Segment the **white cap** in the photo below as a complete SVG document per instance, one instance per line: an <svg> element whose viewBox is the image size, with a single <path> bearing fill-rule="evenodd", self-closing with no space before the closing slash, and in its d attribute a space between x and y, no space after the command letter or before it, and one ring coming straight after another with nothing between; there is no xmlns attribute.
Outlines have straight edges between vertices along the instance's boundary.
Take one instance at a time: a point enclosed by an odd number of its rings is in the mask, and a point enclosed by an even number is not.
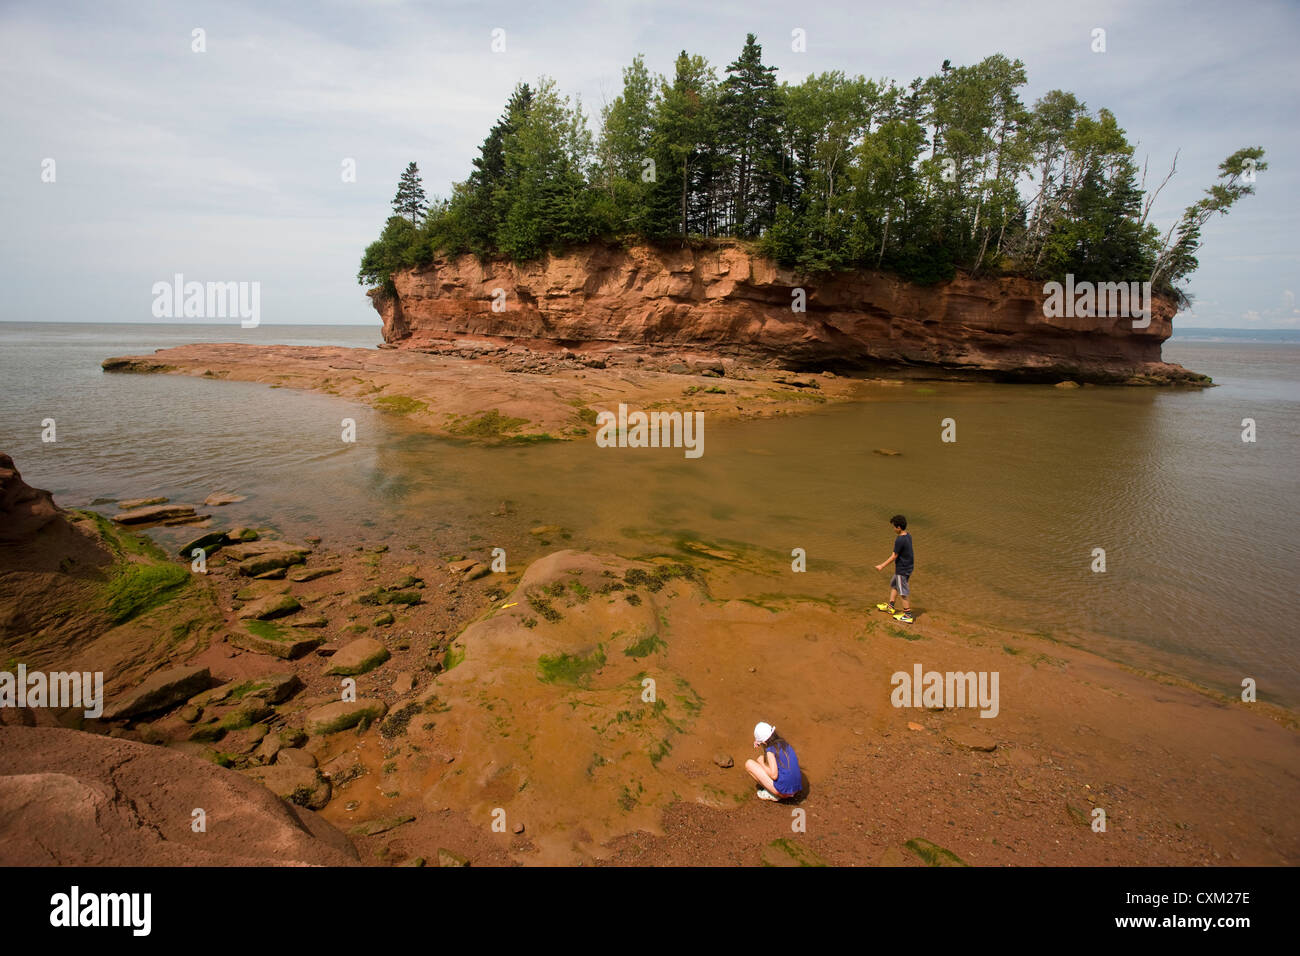
<svg viewBox="0 0 1300 956"><path fill-rule="evenodd" d="M756 743L765 743L772 735L776 731L773 726L765 722L759 722L754 729L754 738Z"/></svg>

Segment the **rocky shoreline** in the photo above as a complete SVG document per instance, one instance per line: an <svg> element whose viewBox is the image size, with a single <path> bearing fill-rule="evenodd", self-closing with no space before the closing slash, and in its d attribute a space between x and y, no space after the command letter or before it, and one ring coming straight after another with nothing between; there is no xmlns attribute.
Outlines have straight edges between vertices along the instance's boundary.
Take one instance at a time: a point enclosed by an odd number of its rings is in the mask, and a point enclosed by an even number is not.
<svg viewBox="0 0 1300 956"><path fill-rule="evenodd" d="M387 344L399 349L444 351L467 339L536 354L579 353L591 361L619 360L628 354L663 355L794 371L880 375L923 374L938 377L1052 383L1065 379L1098 384L1211 385L1208 377L1161 361L1161 344L1170 336L1177 305L1169 297L1145 295L1145 314L1136 318L1125 287L1126 310L1113 301L1049 308L1043 282L1022 278L960 275L931 286L916 285L890 274L865 269L804 276L759 255L746 243L724 240L691 246L593 243L527 263L468 255L436 257L430 265L394 272L390 285L369 292Z"/></svg>
<svg viewBox="0 0 1300 956"><path fill-rule="evenodd" d="M566 550L564 528L539 525L520 565L500 573L467 542L392 539L387 547L279 538L271 528L236 529L217 517L185 545L183 563L156 552L132 529L60 509L7 468L4 526L21 529L25 558L1 564L6 652L30 668L103 668L109 678L106 711L98 720L42 708L0 709L0 860L9 864L223 862L415 865L602 863L818 865L1182 864L1291 863L1300 855L1300 830L1289 811L1296 726L1292 713L1150 678L1069 645L932 612L906 631L871 610L788 594L740 601L765 563L758 556L694 541L652 562ZM758 802L741 769L757 686L805 763L807 833L790 834L787 812ZM1002 673L1003 706L997 721L960 708L895 709L889 703L889 674L911 662ZM75 603L95 625L69 633L58 620L25 619L15 600L31 601L37 586L45 606ZM146 588L116 618L95 617L127 568ZM199 852L186 834L192 807L207 807L211 838ZM63 804L34 799L57 782L89 796ZM1097 806L1107 810L1107 832L1089 826ZM184 778L188 792L148 782ZM192 572L196 549L204 554L206 574ZM249 846L239 826L268 836ZM654 701L644 699L647 676L659 690Z"/></svg>

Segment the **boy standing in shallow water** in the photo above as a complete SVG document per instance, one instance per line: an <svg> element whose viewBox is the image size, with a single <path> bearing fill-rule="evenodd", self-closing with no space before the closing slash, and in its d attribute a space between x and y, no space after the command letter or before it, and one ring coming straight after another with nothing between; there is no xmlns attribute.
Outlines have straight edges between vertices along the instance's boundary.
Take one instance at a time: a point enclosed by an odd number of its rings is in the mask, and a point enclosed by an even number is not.
<svg viewBox="0 0 1300 956"><path fill-rule="evenodd" d="M896 534L892 555L887 560L875 566L877 570L882 570L891 562L895 562L894 574L891 578L889 602L876 605L878 609L890 614L903 623L912 623L914 619L911 611L909 581L914 568L914 556L912 539L907 530L907 519L902 515L896 515L889 520ZM894 602L897 596L902 596L903 608L901 613L896 612Z"/></svg>

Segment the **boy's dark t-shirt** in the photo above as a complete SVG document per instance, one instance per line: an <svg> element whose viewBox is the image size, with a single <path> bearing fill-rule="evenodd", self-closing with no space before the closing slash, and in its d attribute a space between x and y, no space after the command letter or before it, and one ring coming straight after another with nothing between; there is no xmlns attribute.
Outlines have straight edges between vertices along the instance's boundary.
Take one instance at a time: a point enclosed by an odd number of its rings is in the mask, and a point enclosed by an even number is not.
<svg viewBox="0 0 1300 956"><path fill-rule="evenodd" d="M893 550L897 556L895 573L906 576L912 573L914 566L914 555L911 534L896 536Z"/></svg>

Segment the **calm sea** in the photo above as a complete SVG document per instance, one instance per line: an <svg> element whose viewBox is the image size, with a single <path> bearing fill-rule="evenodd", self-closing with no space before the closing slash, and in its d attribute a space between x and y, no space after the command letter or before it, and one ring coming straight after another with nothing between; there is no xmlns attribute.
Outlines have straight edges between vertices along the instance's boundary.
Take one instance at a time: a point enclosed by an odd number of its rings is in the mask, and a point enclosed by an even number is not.
<svg viewBox="0 0 1300 956"><path fill-rule="evenodd" d="M486 449L430 438L378 413L333 397L259 385L173 376L105 375L100 360L190 342L228 341L373 347L381 339L375 327L0 324L0 450L12 455L28 483L51 490L64 506L87 506L101 499L159 495L194 503L217 489L246 493L248 501L221 510L225 522L274 525L289 535L316 533L362 541L423 537L434 543L450 527L478 529L481 543L529 542L528 527L554 523L572 530L567 545L637 554L666 551L687 537L766 555L773 570L766 589L875 601L887 579L872 567L890 554L889 515L905 513L916 536L916 606L1093 644L1103 653L1231 691L1251 676L1264 698L1300 707L1298 453L1300 449L1300 344L1294 335L1253 336L1191 329L1165 346L1165 359L1211 375L1219 387L1201 391L919 383L876 389L861 403L765 422L708 424L704 457L690 461L676 450L599 449L592 442ZM358 443L339 442L339 421L357 419ZM806 549L808 573L790 572L790 552ZM956 420L957 442L940 442L940 421ZM58 442L41 442L42 419L55 418ZM1256 441L1242 441L1244 419L1253 420ZM1105 550L1105 573L1092 571L1097 548ZM896 458L872 453L881 446L903 452ZM185 532L159 532L167 544Z"/></svg>

